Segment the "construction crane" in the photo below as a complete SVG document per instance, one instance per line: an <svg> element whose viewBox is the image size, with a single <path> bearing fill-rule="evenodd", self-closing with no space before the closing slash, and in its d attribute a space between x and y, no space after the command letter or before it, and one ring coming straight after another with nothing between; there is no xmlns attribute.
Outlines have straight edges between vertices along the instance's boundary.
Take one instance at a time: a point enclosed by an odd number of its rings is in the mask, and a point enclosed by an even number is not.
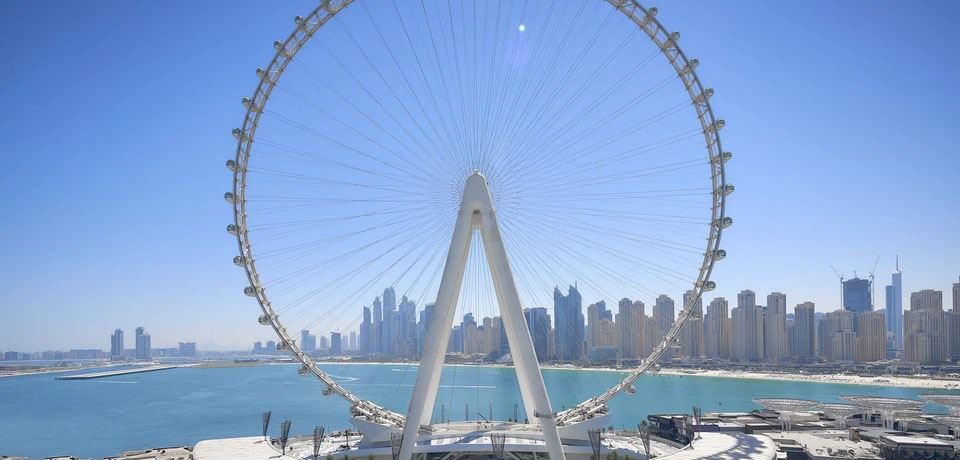
<svg viewBox="0 0 960 460"><path fill-rule="evenodd" d="M874 293L874 285L875 271L879 261L880 255L878 255L875 261L875 264L869 275L870 281L871 303L871 307L876 308Z"/></svg>
<svg viewBox="0 0 960 460"><path fill-rule="evenodd" d="M843 283L845 279L844 275L840 274L831 264L830 267L833 271L839 278L840 282L840 304L839 308L843 310Z"/></svg>

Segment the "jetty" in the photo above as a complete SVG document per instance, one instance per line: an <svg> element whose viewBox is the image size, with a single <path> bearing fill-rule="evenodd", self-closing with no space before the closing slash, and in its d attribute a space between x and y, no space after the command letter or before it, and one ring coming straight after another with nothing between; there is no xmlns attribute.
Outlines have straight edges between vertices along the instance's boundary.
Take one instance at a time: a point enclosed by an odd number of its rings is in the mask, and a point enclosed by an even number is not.
<svg viewBox="0 0 960 460"><path fill-rule="evenodd" d="M138 373L157 371L171 369L179 367L174 365L168 365L164 366L154 366L117 370L83 374L56 377L56 380L84 380L109 377L114 376Z"/></svg>

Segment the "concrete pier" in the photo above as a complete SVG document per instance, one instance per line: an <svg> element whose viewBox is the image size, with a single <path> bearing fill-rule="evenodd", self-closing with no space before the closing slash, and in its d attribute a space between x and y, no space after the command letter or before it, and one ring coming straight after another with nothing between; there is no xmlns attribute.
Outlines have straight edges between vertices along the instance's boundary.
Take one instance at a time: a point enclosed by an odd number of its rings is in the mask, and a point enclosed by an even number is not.
<svg viewBox="0 0 960 460"><path fill-rule="evenodd" d="M177 368L179 366L168 365L170 366L155 366L118 370L84 374L56 377L57 380L84 380L108 377L122 375L147 372Z"/></svg>

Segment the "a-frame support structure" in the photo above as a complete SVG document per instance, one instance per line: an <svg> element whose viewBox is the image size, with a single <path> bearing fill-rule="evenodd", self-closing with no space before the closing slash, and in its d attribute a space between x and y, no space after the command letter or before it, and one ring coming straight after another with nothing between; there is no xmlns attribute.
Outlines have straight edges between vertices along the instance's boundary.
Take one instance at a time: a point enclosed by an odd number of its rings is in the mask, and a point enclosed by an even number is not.
<svg viewBox="0 0 960 460"><path fill-rule="evenodd" d="M529 423L539 423L551 460L564 460L561 441L532 342L523 314L518 293L502 239L493 203L485 177L477 171L466 179L461 203L441 281L437 298L404 427L399 460L410 460L421 425L429 425L434 406L445 355L450 336L474 230L479 228L497 298Z"/></svg>

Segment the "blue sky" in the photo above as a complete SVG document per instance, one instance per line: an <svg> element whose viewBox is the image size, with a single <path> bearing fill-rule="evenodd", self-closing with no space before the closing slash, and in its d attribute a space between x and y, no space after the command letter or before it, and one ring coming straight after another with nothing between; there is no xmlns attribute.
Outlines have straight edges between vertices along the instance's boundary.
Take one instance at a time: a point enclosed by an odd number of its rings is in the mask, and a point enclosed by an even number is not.
<svg viewBox="0 0 960 460"><path fill-rule="evenodd" d="M0 350L108 347L108 335L115 326L130 330L142 324L152 333L155 347L196 340L202 348L238 348L269 335L256 323L257 307L240 293L246 277L230 263L237 245L223 230L232 217L221 196L231 185L224 163L236 146L230 132L242 119L241 97L253 91L255 70L273 56L272 41L289 33L294 15L306 12L314 2L176 2L41 2L0 4L0 68L3 72L2 168L0 172L0 252L5 258L0 274L0 303L5 319L0 327ZM960 12L955 2L924 2L909 6L893 2L787 3L757 2L697 2L661 4L659 20L681 32L685 52L700 59L699 76L718 92L711 102L726 122L724 146L735 153L729 176L737 188L727 207L736 224L723 237L729 256L716 270L717 294L734 300L739 289L753 289L761 300L772 290L786 292L790 306L811 299L822 312L837 308L839 288L829 264L848 275L868 273L878 255L878 307L896 254L900 254L905 293L928 287L948 291L960 275L960 161L955 144L957 95L951 78L958 73L960 33L950 21Z"/></svg>

